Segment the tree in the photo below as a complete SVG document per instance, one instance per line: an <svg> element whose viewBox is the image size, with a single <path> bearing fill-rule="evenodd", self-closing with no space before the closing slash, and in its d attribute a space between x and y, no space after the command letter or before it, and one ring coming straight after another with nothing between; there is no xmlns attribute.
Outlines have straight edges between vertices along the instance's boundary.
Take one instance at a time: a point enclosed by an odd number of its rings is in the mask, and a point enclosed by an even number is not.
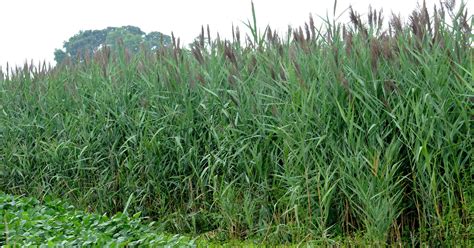
<svg viewBox="0 0 474 248"><path fill-rule="evenodd" d="M148 47L152 50L156 50L158 48L162 45L167 45L171 44L171 37L163 34L159 32L150 32L145 36L145 40L147 47Z"/></svg>
<svg viewBox="0 0 474 248"><path fill-rule="evenodd" d="M56 49L54 53L55 57L55 61L59 64L63 62L66 57L70 57L72 61L78 62L83 61L86 56L91 56L104 46L112 47L112 51L116 52L120 49L119 40L123 43L123 46L133 54L137 54L142 46L146 49L154 50L163 45L165 46L171 44L171 39L170 37L159 32L151 32L147 34L137 27L133 26L124 26L120 27L110 27L100 30L91 30L81 31L63 43L63 49Z"/></svg>
<svg viewBox="0 0 474 248"><path fill-rule="evenodd" d="M119 48L119 41L123 43L124 47L128 49L131 53L136 53L140 50L140 45L145 42L144 37L145 33L140 30L139 31L135 30L131 30L126 27L122 27L109 32L107 35L105 43L111 47L115 50Z"/></svg>
<svg viewBox="0 0 474 248"><path fill-rule="evenodd" d="M62 51L64 50L59 49L55 49L54 56L55 61L59 64L62 63L67 56L66 52Z"/></svg>

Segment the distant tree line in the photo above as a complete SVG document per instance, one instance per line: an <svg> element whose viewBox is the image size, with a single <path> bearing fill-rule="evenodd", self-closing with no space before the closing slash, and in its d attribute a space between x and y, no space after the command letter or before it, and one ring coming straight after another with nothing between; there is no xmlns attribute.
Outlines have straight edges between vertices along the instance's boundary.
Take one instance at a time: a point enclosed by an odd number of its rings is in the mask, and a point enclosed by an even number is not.
<svg viewBox="0 0 474 248"><path fill-rule="evenodd" d="M107 46L113 50L117 51L118 48L122 46L132 53L137 53L141 48L148 49L153 51L161 46L165 46L171 44L171 37L159 32L151 32L147 34L137 27L133 26L123 26L121 27L110 27L100 30L91 30L81 31L64 42L63 49L56 49L54 53L54 59L59 64L63 62L66 58L70 58L72 61L77 62L82 61L87 56L91 56L96 52L103 48L103 46Z"/></svg>

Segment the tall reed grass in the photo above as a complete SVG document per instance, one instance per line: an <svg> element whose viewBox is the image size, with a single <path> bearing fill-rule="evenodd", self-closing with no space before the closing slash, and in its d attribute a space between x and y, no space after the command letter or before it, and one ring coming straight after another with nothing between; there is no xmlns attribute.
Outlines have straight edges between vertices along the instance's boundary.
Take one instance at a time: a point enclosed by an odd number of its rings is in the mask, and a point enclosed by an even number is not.
<svg viewBox="0 0 474 248"><path fill-rule="evenodd" d="M345 24L327 21L325 29L318 29L311 18L304 28L290 29L284 39L268 27L263 33L257 32L256 18L247 24L252 36L242 37L238 28L233 29L233 40L213 39L207 27L189 49L181 47L173 36L173 46L162 47L155 53L143 51L136 57L128 53L114 54L105 49L77 64L68 62L50 69L31 64L0 74L0 189L7 192L42 197L46 195L58 196L90 210L112 213L128 208L160 221L169 231L195 233L218 239L253 238L272 243L294 243L312 240L318 244L331 244L342 240L361 240L367 244L456 245L473 241L474 187L474 170L472 165L473 75L472 17L464 7L455 8L448 3L430 12L424 4L412 13L407 24L395 15L385 24L381 13L371 9L367 19L350 10L351 23Z"/></svg>

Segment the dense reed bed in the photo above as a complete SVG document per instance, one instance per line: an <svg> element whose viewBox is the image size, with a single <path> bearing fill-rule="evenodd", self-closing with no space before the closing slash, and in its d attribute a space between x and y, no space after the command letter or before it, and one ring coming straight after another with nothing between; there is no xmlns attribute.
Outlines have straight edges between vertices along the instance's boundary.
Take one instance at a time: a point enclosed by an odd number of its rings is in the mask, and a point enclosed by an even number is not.
<svg viewBox="0 0 474 248"><path fill-rule="evenodd" d="M323 28L316 27L313 18L302 28L292 29L283 37L268 28L263 32L257 31L255 15L248 25L251 35L244 38L236 27L231 41L211 37L209 29L204 29L190 49L184 49L174 37L172 46L132 56L126 51L116 55L105 49L77 64L67 63L51 68L29 65L0 75L0 190L10 193L42 197L48 195L60 197L88 210L111 213L127 209L160 221L168 231L199 234L214 239L255 239L271 243L313 242L317 244L356 242L384 244L440 245L470 243L473 238L474 195L471 127L473 120L473 75L472 17L463 6L456 8L450 2L431 11L424 5L412 13L407 23L394 16L384 23L381 11L371 10L366 18L350 10L351 23L343 24L328 20Z"/></svg>

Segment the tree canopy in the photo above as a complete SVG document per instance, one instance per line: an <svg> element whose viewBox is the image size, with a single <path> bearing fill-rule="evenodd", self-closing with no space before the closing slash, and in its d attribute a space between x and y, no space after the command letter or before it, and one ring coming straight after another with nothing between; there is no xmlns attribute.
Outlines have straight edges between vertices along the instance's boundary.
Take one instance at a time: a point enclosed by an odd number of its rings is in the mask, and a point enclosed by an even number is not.
<svg viewBox="0 0 474 248"><path fill-rule="evenodd" d="M110 27L100 30L91 30L81 31L68 39L70 40L64 42L63 49L56 49L54 53L55 56L55 60L59 65L65 58L69 57L75 62L83 60L85 56L89 56L101 49L104 45L109 47L113 50L116 50L120 47L119 42L131 53L137 53L140 49L142 47L146 49L154 50L163 45L165 46L171 44L171 37L159 32L151 32L147 34L137 27L133 26L124 26L120 27Z"/></svg>

